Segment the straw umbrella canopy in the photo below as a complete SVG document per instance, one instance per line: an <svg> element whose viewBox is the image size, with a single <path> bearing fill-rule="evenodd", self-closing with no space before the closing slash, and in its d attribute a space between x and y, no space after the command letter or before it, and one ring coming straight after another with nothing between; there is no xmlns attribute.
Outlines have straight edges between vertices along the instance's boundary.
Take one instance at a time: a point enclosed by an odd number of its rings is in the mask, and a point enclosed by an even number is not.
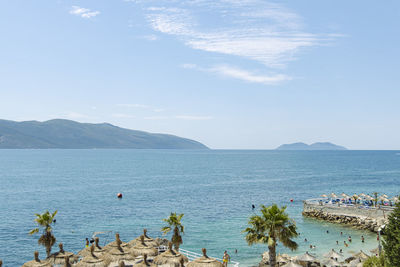
<svg viewBox="0 0 400 267"><path fill-rule="evenodd" d="M307 252L301 255L296 257L297 262L298 261L305 262L313 262L317 261L317 258L308 253L308 250Z"/></svg>
<svg viewBox="0 0 400 267"><path fill-rule="evenodd" d="M332 258L328 260L324 262L323 261L323 265L327 266L328 267L339 267L343 265L341 264L336 260Z"/></svg>
<svg viewBox="0 0 400 267"><path fill-rule="evenodd" d="M290 260L282 255L278 254L276 258L276 262L279 266L279 264L284 264L288 262Z"/></svg>
<svg viewBox="0 0 400 267"><path fill-rule="evenodd" d="M324 257L329 258L339 259L343 257L343 255L337 252L333 249L328 253L326 255L325 253Z"/></svg>
<svg viewBox="0 0 400 267"><path fill-rule="evenodd" d="M223 267L223 264L214 258L211 258L206 255L206 249L204 248L202 249L203 255L203 256L194 260L194 261L188 263L186 267Z"/></svg>
<svg viewBox="0 0 400 267"><path fill-rule="evenodd" d="M153 263L148 262L147 260L147 256L145 253L143 256L143 260L140 262L133 265L133 267L156 267L157 265ZM181 267L181 266L182 265L176 265L177 267ZM170 265L173 266L174 266L174 265ZM182 266L182 267L183 267L183 264Z"/></svg>
<svg viewBox="0 0 400 267"><path fill-rule="evenodd" d="M124 260L129 261L133 261L135 260L135 256L130 252L129 248L125 248L121 246L122 241L118 240L117 241L117 247L113 248L107 252L104 256L106 258L111 262Z"/></svg>
<svg viewBox="0 0 400 267"><path fill-rule="evenodd" d="M101 256L98 256L94 254L94 249L95 251L94 243L90 248L90 254L86 256L80 261L76 264L75 263L74 267L108 267L110 263L110 260Z"/></svg>
<svg viewBox="0 0 400 267"><path fill-rule="evenodd" d="M144 235L140 236L140 242L131 248L131 250L130 250L133 255L137 257L145 254L148 256L154 256L158 255L158 250L155 248L146 244L144 240Z"/></svg>
<svg viewBox="0 0 400 267"><path fill-rule="evenodd" d="M390 199L392 200L392 201L396 203L400 200L399 199L398 197L394 197Z"/></svg>
<svg viewBox="0 0 400 267"><path fill-rule="evenodd" d="M103 249L106 251L108 251L112 249L112 248L116 248L118 247L118 243L120 243L120 246L123 247L129 247L129 244L125 242L121 241L119 233L116 233L115 236L115 241L109 243L105 246L104 247Z"/></svg>
<svg viewBox="0 0 400 267"><path fill-rule="evenodd" d="M149 246L153 247L157 247L159 246L159 242L152 238L147 235L147 229L143 229L144 243ZM132 247L140 243L141 242L141 238L140 236L135 239L134 239L127 243Z"/></svg>
<svg viewBox="0 0 400 267"><path fill-rule="evenodd" d="M361 251L355 254L353 254L354 259L355 258L359 258L363 260L365 260L369 258L370 256L365 253L361 250L359 250Z"/></svg>
<svg viewBox="0 0 400 267"><path fill-rule="evenodd" d="M363 265L363 260L359 258L357 258L351 261L347 264L347 267L362 267Z"/></svg>
<svg viewBox="0 0 400 267"><path fill-rule="evenodd" d="M329 197L325 194L321 195L321 197L325 198Z"/></svg>
<svg viewBox="0 0 400 267"><path fill-rule="evenodd" d="M388 198L388 195L384 194L380 196L383 196L381 197Z"/></svg>
<svg viewBox="0 0 400 267"><path fill-rule="evenodd" d="M46 260L40 260L39 257L39 253L40 252L36 251L34 253L34 260L24 263L22 267L51 267L52 265Z"/></svg>
<svg viewBox="0 0 400 267"><path fill-rule="evenodd" d="M64 259L64 265L61 267L72 267L71 263L70 262L70 258L67 256L65 256Z"/></svg>
<svg viewBox="0 0 400 267"><path fill-rule="evenodd" d="M99 245L99 238L97 237L95 238L94 249L94 254L98 256L102 255L107 251L104 248ZM86 247L77 254L79 256L84 257L91 254L90 247Z"/></svg>
<svg viewBox="0 0 400 267"><path fill-rule="evenodd" d="M337 195L335 193L331 193L330 197L331 196L333 198L337 198Z"/></svg>
<svg viewBox="0 0 400 267"><path fill-rule="evenodd" d="M349 196L347 194L343 193L340 195L345 198L349 198Z"/></svg>
<svg viewBox="0 0 400 267"><path fill-rule="evenodd" d="M359 195L359 197L364 198L367 196L366 194L362 193Z"/></svg>
<svg viewBox="0 0 400 267"><path fill-rule="evenodd" d="M379 254L379 247L375 248L369 251L372 253L376 255L377 254Z"/></svg>
<svg viewBox="0 0 400 267"><path fill-rule="evenodd" d="M182 261L186 264L189 261L187 257L172 249L172 242L169 242L167 251L164 252L153 259L153 263L157 265L162 265L167 264L173 266L179 267L181 265Z"/></svg>
<svg viewBox="0 0 400 267"><path fill-rule="evenodd" d="M47 259L51 264L54 264L61 265L65 263L65 257L67 257L69 258L69 262L71 262L73 263L77 261L77 257L72 252L68 252L64 251L62 243L59 243L59 252L54 253L50 255Z"/></svg>
<svg viewBox="0 0 400 267"><path fill-rule="evenodd" d="M281 267L303 267L303 266L293 262L294 261L289 260L291 261L288 262L284 265Z"/></svg>

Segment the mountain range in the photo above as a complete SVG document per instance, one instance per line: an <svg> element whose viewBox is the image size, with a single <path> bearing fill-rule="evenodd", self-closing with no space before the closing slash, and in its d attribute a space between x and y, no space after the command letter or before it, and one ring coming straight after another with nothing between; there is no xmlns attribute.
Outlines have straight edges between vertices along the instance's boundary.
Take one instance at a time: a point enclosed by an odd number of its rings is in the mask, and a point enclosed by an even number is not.
<svg viewBox="0 0 400 267"><path fill-rule="evenodd" d="M7 120L0 120L0 149L48 149L52 148L71 149L119 148L140 149L208 149L208 147L201 143L193 140L167 134L151 133L140 131L121 128L108 123L93 124L91 123L80 123L75 121L62 119L55 119L42 122L36 121L27 121L19 122Z"/></svg>
<svg viewBox="0 0 400 267"><path fill-rule="evenodd" d="M347 148L328 142L317 142L310 145L301 142L297 142L297 143L288 144L284 144L275 149L278 150L347 150Z"/></svg>

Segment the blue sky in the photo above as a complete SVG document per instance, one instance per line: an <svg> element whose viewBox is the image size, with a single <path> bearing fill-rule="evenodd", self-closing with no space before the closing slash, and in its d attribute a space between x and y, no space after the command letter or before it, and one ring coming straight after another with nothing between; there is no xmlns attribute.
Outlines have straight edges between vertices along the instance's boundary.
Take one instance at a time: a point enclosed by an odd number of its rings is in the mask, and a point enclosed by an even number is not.
<svg viewBox="0 0 400 267"><path fill-rule="evenodd" d="M400 149L400 92L399 88L400 2L396 0L380 1L313 0L301 1L229 0L56 0L35 1L8 0L0 2L0 118L14 120L46 120L54 118L63 118L86 122L109 122L126 128L174 134L198 140L213 148L264 149L274 148L283 143L329 141L354 149Z"/></svg>

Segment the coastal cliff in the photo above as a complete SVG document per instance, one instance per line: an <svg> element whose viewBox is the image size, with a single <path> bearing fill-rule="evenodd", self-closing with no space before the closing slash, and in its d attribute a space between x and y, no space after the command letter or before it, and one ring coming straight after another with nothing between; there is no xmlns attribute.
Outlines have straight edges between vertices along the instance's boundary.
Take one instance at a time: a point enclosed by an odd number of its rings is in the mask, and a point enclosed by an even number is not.
<svg viewBox="0 0 400 267"><path fill-rule="evenodd" d="M329 205L320 205L313 203L309 203L305 200L302 214L303 216L310 217L327 221L346 225L361 229L369 230L374 232L378 232L379 228L387 223L388 216L392 211L388 208L383 209L374 208L368 209L357 207L350 207Z"/></svg>

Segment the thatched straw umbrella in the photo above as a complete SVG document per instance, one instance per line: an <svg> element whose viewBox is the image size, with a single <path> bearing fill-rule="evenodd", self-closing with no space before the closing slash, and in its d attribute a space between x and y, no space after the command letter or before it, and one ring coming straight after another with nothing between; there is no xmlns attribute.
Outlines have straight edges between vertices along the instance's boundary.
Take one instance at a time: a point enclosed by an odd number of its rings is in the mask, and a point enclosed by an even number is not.
<svg viewBox="0 0 400 267"><path fill-rule="evenodd" d="M128 248L125 248L121 246L122 241L118 240L116 248L113 248L107 252L104 256L106 258L112 262L118 262L122 260L129 261L133 261L135 260L135 256L133 255L132 254Z"/></svg>
<svg viewBox="0 0 400 267"><path fill-rule="evenodd" d="M131 250L130 250L133 255L137 257L138 256L144 255L146 254L148 256L157 256L158 254L158 250L155 248L146 244L144 240L144 235L140 236L140 242L131 248Z"/></svg>
<svg viewBox="0 0 400 267"><path fill-rule="evenodd" d="M324 262L323 261L323 265L329 267L339 267L343 265L336 260L332 258L328 260Z"/></svg>
<svg viewBox="0 0 400 267"><path fill-rule="evenodd" d="M115 236L115 241L111 242L104 247L103 249L107 251L111 250L112 248L116 248L118 247L117 243L121 243L120 244L119 246L123 247L127 247L128 249L129 245L129 244L120 240L120 236L119 233L116 233Z"/></svg>
<svg viewBox="0 0 400 267"><path fill-rule="evenodd" d="M321 195L321 197L325 198L329 197L325 194Z"/></svg>
<svg viewBox="0 0 400 267"><path fill-rule="evenodd" d="M110 263L110 260L101 256L98 256L94 254L94 250L95 248L93 244L90 248L90 254L86 256L80 261L76 264L75 263L74 267L108 267Z"/></svg>
<svg viewBox="0 0 400 267"><path fill-rule="evenodd" d="M147 229L143 229L144 243L149 246L152 247L158 247L160 244L156 240L152 238L147 235ZM140 243L141 241L141 236L140 236L135 239L134 239L127 243L132 247Z"/></svg>
<svg viewBox="0 0 400 267"><path fill-rule="evenodd" d="M64 265L61 267L72 267L71 263L70 262L70 258L67 256L65 256L64 259Z"/></svg>
<svg viewBox="0 0 400 267"><path fill-rule="evenodd" d="M293 262L293 261L290 260L289 262L282 266L283 267L303 267L303 266Z"/></svg>
<svg viewBox="0 0 400 267"><path fill-rule="evenodd" d="M327 258L341 259L343 256L343 255L337 252L333 249L328 253L323 256Z"/></svg>
<svg viewBox="0 0 400 267"><path fill-rule="evenodd" d="M332 193L330 194L331 198L336 199L337 197L338 196L334 193Z"/></svg>
<svg viewBox="0 0 400 267"><path fill-rule="evenodd" d="M204 248L202 249L203 255L203 256L194 260L194 261L188 263L186 267L223 267L223 264L215 259L216 258L211 258L206 255L206 249Z"/></svg>
<svg viewBox="0 0 400 267"><path fill-rule="evenodd" d="M24 263L22 267L51 267L52 265L46 260L40 260L39 257L39 253L40 252L36 251L34 253L34 260Z"/></svg>
<svg viewBox="0 0 400 267"><path fill-rule="evenodd" d="M318 262L318 259L307 252L306 253L296 257L295 259L300 262L303 263L308 266L310 264L314 262Z"/></svg>
<svg viewBox="0 0 400 267"><path fill-rule="evenodd" d="M143 260L140 262L133 265L133 267L148 267L153 266L151 267L156 267L157 265L150 263L147 261L147 256L145 253L143 256ZM181 266L183 267L183 265Z"/></svg>
<svg viewBox="0 0 400 267"><path fill-rule="evenodd" d="M360 252L353 254L352 257L357 258L361 258L359 259L365 260L369 258L370 256L365 253L361 250L360 251Z"/></svg>
<svg viewBox="0 0 400 267"><path fill-rule="evenodd" d="M183 260L183 263L187 263L189 261L187 257L177 252L172 249L172 242L169 242L167 251L164 252L153 259L153 263L157 265L162 265L167 264L171 266L175 266L177 267L181 266Z"/></svg>
<svg viewBox="0 0 400 267"><path fill-rule="evenodd" d="M355 259L351 261L346 265L349 267L361 267L363 266L363 262L360 258L356 258L358 259Z"/></svg>
<svg viewBox="0 0 400 267"><path fill-rule="evenodd" d="M55 264L60 265L64 264L66 255L69 259L69 262L71 262L73 263L77 261L77 256L74 255L74 253L64 251L62 243L59 243L59 252L54 253L50 255L47 259L51 264Z"/></svg>
<svg viewBox="0 0 400 267"><path fill-rule="evenodd" d="M94 249L94 254L98 256L102 255L107 251L104 248L99 245L99 238L97 237L95 238ZM86 248L85 248L79 252L78 253L77 255L83 257L84 257L90 254L90 248L88 247Z"/></svg>
<svg viewBox="0 0 400 267"><path fill-rule="evenodd" d="M278 254L276 258L276 262L278 265L279 267L279 265L287 263L290 259L284 256L285 255Z"/></svg>

